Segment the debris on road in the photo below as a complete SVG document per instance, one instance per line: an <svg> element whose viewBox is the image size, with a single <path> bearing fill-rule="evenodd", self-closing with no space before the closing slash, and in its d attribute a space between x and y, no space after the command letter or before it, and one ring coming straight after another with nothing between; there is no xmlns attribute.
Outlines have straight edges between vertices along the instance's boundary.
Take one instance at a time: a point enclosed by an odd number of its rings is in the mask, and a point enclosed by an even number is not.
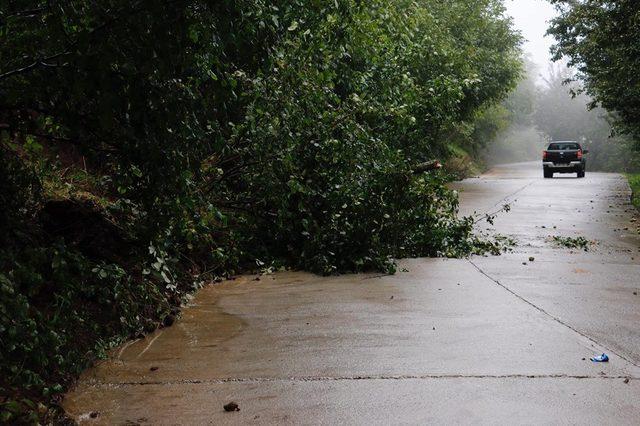
<svg viewBox="0 0 640 426"><path fill-rule="evenodd" d="M589 359L593 362L602 363L604 363L609 362L609 358L604 352L602 355L593 357Z"/></svg>
<svg viewBox="0 0 640 426"><path fill-rule="evenodd" d="M534 262L535 261L535 257L529 257L529 262Z"/></svg>
<svg viewBox="0 0 640 426"><path fill-rule="evenodd" d="M626 384L627 384L631 381L630 380L629 378L625 378L623 382Z"/></svg>
<svg viewBox="0 0 640 426"><path fill-rule="evenodd" d="M226 412L229 412L240 411L239 405L235 402L232 401L224 405L223 407Z"/></svg>
<svg viewBox="0 0 640 426"><path fill-rule="evenodd" d="M589 251L590 246L592 243L588 240L583 237L572 238L572 237L553 236L552 240L556 245L568 248L578 249L582 249L585 251Z"/></svg>

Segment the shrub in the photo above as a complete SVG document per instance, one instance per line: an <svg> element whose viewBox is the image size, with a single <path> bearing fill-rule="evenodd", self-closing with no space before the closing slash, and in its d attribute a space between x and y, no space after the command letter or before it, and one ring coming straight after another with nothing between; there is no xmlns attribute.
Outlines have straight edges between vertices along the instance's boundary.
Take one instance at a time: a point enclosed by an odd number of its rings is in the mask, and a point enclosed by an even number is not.
<svg viewBox="0 0 640 426"><path fill-rule="evenodd" d="M416 165L448 154L451 145L474 144L474 124L481 113L503 99L519 78L519 37L511 28L500 1L378 0L274 0L103 1L71 0L56 2L30 0L3 5L0 11L0 128L2 132L1 199L6 208L1 217L8 243L0 248L2 321L1 385L11 397L4 407L14 421L20 414L14 403L22 397L49 398L99 353L122 337L151 329L200 282L264 264L297 267L325 274L372 269L394 270L394 258L412 256L459 256L498 248L472 235L473 220L457 217L458 197L446 188L443 173L414 173ZM50 226L65 215L76 224ZM480 133L493 131L485 122Z"/></svg>

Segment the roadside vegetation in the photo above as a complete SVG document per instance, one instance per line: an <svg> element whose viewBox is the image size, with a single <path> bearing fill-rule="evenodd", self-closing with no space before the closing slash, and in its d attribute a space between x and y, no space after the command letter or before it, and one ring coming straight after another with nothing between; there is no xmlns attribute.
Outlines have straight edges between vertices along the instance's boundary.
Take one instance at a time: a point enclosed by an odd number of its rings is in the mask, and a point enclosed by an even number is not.
<svg viewBox="0 0 640 426"><path fill-rule="evenodd" d="M125 337L142 335L173 322L183 295L212 280L243 271L286 266L326 274L375 269L393 272L395 258L418 256L459 256L497 250L498 244L473 235L473 218L457 218L458 197L446 188L447 175L424 164L479 151L498 130L496 108L516 85L521 73L520 36L511 29L500 0L404 1L379 0L273 1L80 1L50 2L33 0L3 3L0 12L0 422L27 423L56 419L55 403L79 372Z"/></svg>
<svg viewBox="0 0 640 426"><path fill-rule="evenodd" d="M558 40L554 50L556 60L568 60L568 66L576 71L561 78L569 81L569 89L579 104L586 104L591 111L579 114L580 120L564 120L565 123L575 123L574 131L568 133L573 139L583 141L591 151L589 161L596 169L626 173L634 195L632 201L636 207L640 207L640 131L640 54L639 46L640 34L640 3L633 0L588 0L580 2L569 0L550 0L557 8L559 16L552 21L549 33ZM575 105L568 105L566 101L564 106L560 107L563 112L576 110Z"/></svg>
<svg viewBox="0 0 640 426"><path fill-rule="evenodd" d="M492 163L540 159L540 152L549 140L576 140L589 150L588 169L592 170L634 173L640 172L640 111L640 54L638 50L640 5L637 1L589 0L577 2L572 0L549 0L558 8L558 17L552 21L548 33L558 41L553 50L557 63L550 67L543 82L539 83L539 71L531 63L526 63L527 76L503 106L510 112L519 112L522 119L509 121L490 145L485 158Z"/></svg>
<svg viewBox="0 0 640 426"><path fill-rule="evenodd" d="M578 2L571 0L550 0L559 10L559 16L552 21L549 32L557 41L554 50L556 60L568 60L568 66L576 71L570 75L564 76L570 81L569 90L591 109L591 116L582 121L584 137L588 142L594 164L600 169L633 172L640 172L640 108L640 55L638 42L640 35L640 3L633 0L589 0Z"/></svg>
<svg viewBox="0 0 640 426"><path fill-rule="evenodd" d="M584 90L583 82L571 80L577 76L575 69L567 67L566 62L561 62L552 67L538 98L535 119L537 127L552 140L577 140L589 151L588 166L589 170L620 172L630 172L640 170L640 158L633 135L618 131L616 115L594 104L592 99Z"/></svg>
<svg viewBox="0 0 640 426"><path fill-rule="evenodd" d="M584 90L583 83L576 80L576 70L567 66L566 60L550 66L542 80L536 77L540 72L533 63L526 62L526 78L522 80L517 88L501 106L508 112L501 128L481 155L487 163L494 164L535 160L540 160L542 152L551 140L578 140L588 151L588 169L593 171L632 172L640 171L640 154L634 136L620 131L617 125L616 114L592 104L593 100Z"/></svg>
<svg viewBox="0 0 640 426"><path fill-rule="evenodd" d="M578 72L574 79L583 83L585 93L592 98L591 107L600 106L614 114L617 129L640 140L640 111L638 107L640 99L640 52L638 52L640 5L636 0L587 0L579 2L571 0L551 0L561 14L551 24L549 31L558 41L554 49L556 60L567 56L570 66L576 68Z"/></svg>
<svg viewBox="0 0 640 426"><path fill-rule="evenodd" d="M636 208L640 209L640 173L633 174L628 174L627 176L632 192L632 203Z"/></svg>

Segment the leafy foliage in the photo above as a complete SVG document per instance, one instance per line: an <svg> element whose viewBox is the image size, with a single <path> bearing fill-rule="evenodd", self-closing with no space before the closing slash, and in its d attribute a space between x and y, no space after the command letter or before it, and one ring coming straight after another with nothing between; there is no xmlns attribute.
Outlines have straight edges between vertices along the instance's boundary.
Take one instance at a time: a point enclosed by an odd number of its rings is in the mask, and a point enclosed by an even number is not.
<svg viewBox="0 0 640 426"><path fill-rule="evenodd" d="M411 167L445 151L447 145L440 141L454 124L474 119L474 106L479 100L465 96L466 91L474 88L474 96L484 99L500 99L507 91L489 88L483 95L479 69L469 69L468 57L461 55L458 40L445 37L426 7L414 2L379 3L376 7L355 9L353 15L342 16L330 7L322 10L325 16L317 28L300 23L293 26L303 37L288 40L276 54L276 72L268 76L246 80L250 99L246 122L237 126L232 145L248 146L246 154L261 167L247 168L242 176L243 199L257 200L267 217L255 222L250 234L262 238L267 235L268 253L279 253L306 268L325 273L384 266L394 256L442 253L451 250L449 241L461 238L454 217L456 203L443 188L440 177L414 177ZM518 76L517 60L507 50L501 63L511 71L509 85ZM338 49L331 51L325 43L339 33ZM494 25L507 28L505 21L499 21ZM478 20L483 9L477 6ZM511 47L518 39L512 35ZM431 42L432 50L423 48Z"/></svg>
<svg viewBox="0 0 640 426"><path fill-rule="evenodd" d="M446 177L438 172L414 173L415 165L449 154L451 145L475 146L496 128L492 106L504 99L520 77L519 38L505 18L501 1L377 0L266 1L262 0L62 1L25 0L1 6L0 20L0 114L2 198L7 208L0 224L8 242L0 250L3 313L1 370L5 391L20 385L36 396L80 369L102 349L125 334L142 332L156 326L183 294L201 281L264 264L298 267L326 274L371 269L394 270L393 258L409 256L461 256L500 248L473 235L473 218L457 218L458 197L445 187Z"/></svg>
<svg viewBox="0 0 640 426"><path fill-rule="evenodd" d="M68 380L83 370L94 357L104 355L103 351L120 340L115 336L127 336L155 328L152 319L169 310L164 298L152 282L136 280L116 264L92 264L80 254L59 243L49 246L14 248L11 258L4 250L0 265L3 271L0 275L0 315L3 321L0 325L3 347L0 357L3 372L0 387L6 392L9 387L19 383L25 396L56 397L63 389L60 380Z"/></svg>
<svg viewBox="0 0 640 426"><path fill-rule="evenodd" d="M588 240L583 237L573 237L553 236L552 240L556 245L567 248L576 249L581 249L585 251L589 251L589 249L592 243Z"/></svg>
<svg viewBox="0 0 640 426"><path fill-rule="evenodd" d="M587 159L587 166L589 170L621 172L635 172L640 166L640 152L634 150L632 136L623 134L615 130L615 115L599 107L589 107L593 100L583 91L582 82L573 80L576 74L574 69L567 67L565 60L549 66L548 71L540 83L536 84L534 76L538 73L534 65L525 61L527 70L526 77L498 108L503 110L503 128L498 127L498 133L489 139L491 143L482 153L488 163L503 163L533 160L540 160L541 153L552 140L578 140L589 152ZM494 119L493 123L500 123Z"/></svg>
<svg viewBox="0 0 640 426"><path fill-rule="evenodd" d="M587 167L592 170L623 171L635 171L640 165L638 153L634 152L632 140L628 135L616 134L612 126L616 119L603 108L587 108L592 100L585 93L581 93L582 85L575 81L567 83L575 74L573 70L559 64L559 66L551 67L549 76L546 80L546 85L540 89L536 103L535 121L538 128L551 140L573 140L578 141L589 150Z"/></svg>
<svg viewBox="0 0 640 426"><path fill-rule="evenodd" d="M562 0L550 0L558 9L560 16L553 20L549 33L555 37L558 42L554 49L556 60L565 56L570 59L569 65L576 67L579 72L578 78L584 82L586 92L593 98L592 106L600 105L608 111L617 112L622 129L633 134L636 138L640 136L640 55L640 27L638 23L640 16L640 3L634 0L588 0L584 1Z"/></svg>
<svg viewBox="0 0 640 426"><path fill-rule="evenodd" d="M630 174L627 176L630 186L632 190L632 203L636 208L640 209L640 174L636 173L634 174Z"/></svg>

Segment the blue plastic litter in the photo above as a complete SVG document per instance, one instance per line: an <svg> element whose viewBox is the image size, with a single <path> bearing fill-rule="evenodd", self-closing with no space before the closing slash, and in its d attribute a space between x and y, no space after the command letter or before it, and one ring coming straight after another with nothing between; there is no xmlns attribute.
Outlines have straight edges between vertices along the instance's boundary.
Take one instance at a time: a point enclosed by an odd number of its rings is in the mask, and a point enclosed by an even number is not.
<svg viewBox="0 0 640 426"><path fill-rule="evenodd" d="M593 362L609 362L609 357L605 354L603 353L602 355L593 357L589 359Z"/></svg>

